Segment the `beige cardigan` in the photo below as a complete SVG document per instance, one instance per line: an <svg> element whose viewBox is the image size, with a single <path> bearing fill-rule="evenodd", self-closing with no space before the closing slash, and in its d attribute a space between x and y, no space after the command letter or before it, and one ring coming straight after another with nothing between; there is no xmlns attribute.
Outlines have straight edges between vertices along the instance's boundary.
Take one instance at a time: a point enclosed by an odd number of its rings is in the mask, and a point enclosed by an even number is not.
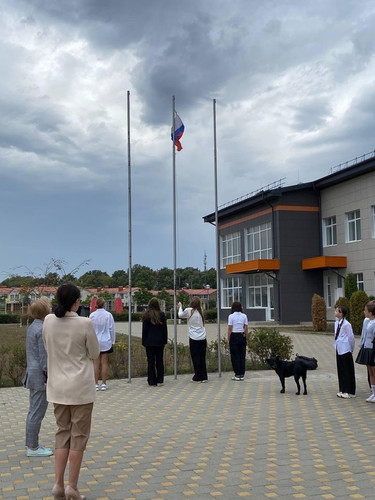
<svg viewBox="0 0 375 500"><path fill-rule="evenodd" d="M47 401L67 405L78 405L94 402L96 393L93 361L100 353L97 337L92 323L89 318L81 317L74 312L67 312L63 318L58 318L53 314L46 315L43 326L43 338L48 357Z"/></svg>

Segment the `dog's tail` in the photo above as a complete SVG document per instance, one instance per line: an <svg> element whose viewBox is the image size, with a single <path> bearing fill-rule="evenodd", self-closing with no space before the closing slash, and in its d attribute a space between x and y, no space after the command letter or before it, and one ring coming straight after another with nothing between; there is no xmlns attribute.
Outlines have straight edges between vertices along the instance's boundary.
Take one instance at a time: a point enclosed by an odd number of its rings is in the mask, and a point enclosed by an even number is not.
<svg viewBox="0 0 375 500"><path fill-rule="evenodd" d="M298 361L302 362L306 369L310 370L314 370L318 368L318 362L316 358L312 357L313 358L300 355L297 352L295 360Z"/></svg>

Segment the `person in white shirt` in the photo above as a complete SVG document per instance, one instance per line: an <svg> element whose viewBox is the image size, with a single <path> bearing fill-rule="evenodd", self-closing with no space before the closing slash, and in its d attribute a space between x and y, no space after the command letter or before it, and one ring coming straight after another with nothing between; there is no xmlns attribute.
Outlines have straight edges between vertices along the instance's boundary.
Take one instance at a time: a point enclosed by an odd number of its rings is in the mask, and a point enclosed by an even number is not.
<svg viewBox="0 0 375 500"><path fill-rule="evenodd" d="M248 330L248 317L243 313L241 303L236 301L232 303L231 312L228 318L228 335L227 337L230 350L231 360L234 373L232 380L240 381L244 380L245 372L246 351Z"/></svg>
<svg viewBox="0 0 375 500"><path fill-rule="evenodd" d="M365 306L364 311L365 318L363 324L361 336L359 343L359 352L356 359L356 363L363 365L366 365L372 393L365 401L375 403L375 363L374 354L375 332L375 302L371 301Z"/></svg>
<svg viewBox="0 0 375 500"><path fill-rule="evenodd" d="M336 359L339 388L338 397L346 399L355 397L356 385L354 365L352 353L354 349L355 340L351 324L346 318L347 312L347 307L338 305L335 309L335 315L336 319L335 326L335 340L334 344L336 352Z"/></svg>
<svg viewBox="0 0 375 500"><path fill-rule="evenodd" d="M116 339L114 318L113 318L112 314L104 309L105 301L102 297L99 297L96 302L96 311L92 312L89 317L93 323L100 347L100 357L94 360L95 382L95 387L98 392L99 388L99 380L100 368L101 370L101 376L102 384L100 388L103 391L107 390L108 362L108 355L113 352L113 345Z"/></svg>
<svg viewBox="0 0 375 500"><path fill-rule="evenodd" d="M189 307L184 310L183 311L181 302L178 303L179 310L178 313L179 318L183 319L187 319L190 352L194 369L194 375L192 379L193 382L207 382L208 378L206 364L206 351L207 347L206 332L204 324L204 317L199 297L192 297Z"/></svg>

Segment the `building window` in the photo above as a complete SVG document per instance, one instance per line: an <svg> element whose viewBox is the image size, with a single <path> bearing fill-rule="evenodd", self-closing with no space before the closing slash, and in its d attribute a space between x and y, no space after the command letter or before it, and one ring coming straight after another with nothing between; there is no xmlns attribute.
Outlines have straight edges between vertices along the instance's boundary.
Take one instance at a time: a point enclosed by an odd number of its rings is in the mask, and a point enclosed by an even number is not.
<svg viewBox="0 0 375 500"><path fill-rule="evenodd" d="M264 308L269 307L268 300L268 288L273 285L273 281L270 277L265 274L261 273L257 274L252 274L248 276L248 308Z"/></svg>
<svg viewBox="0 0 375 500"><path fill-rule="evenodd" d="M337 241L336 220L336 216L331 216L333 217L324 218L323 221L323 245L326 246L330 246L337 245Z"/></svg>
<svg viewBox="0 0 375 500"><path fill-rule="evenodd" d="M222 279L221 283L222 287L222 308L231 308L233 302L238 301L242 303L242 286L241 279L237 277L226 278Z"/></svg>
<svg viewBox="0 0 375 500"><path fill-rule="evenodd" d="M371 206L371 224L372 238L375 238L375 206Z"/></svg>
<svg viewBox="0 0 375 500"><path fill-rule="evenodd" d="M271 221L267 223L258 225L250 227L245 230L245 260L266 259L272 259L273 255L272 248L272 228Z"/></svg>
<svg viewBox="0 0 375 500"><path fill-rule="evenodd" d="M360 214L360 210L356 210L346 214L346 242L361 241L361 227Z"/></svg>
<svg viewBox="0 0 375 500"><path fill-rule="evenodd" d="M234 233L228 234L221 237L221 267L224 268L228 264L240 262L241 258L240 231Z"/></svg>
<svg viewBox="0 0 375 500"><path fill-rule="evenodd" d="M326 303L328 308L331 308L332 306L332 287L331 278L328 274L326 277L325 275L325 289Z"/></svg>
<svg viewBox="0 0 375 500"><path fill-rule="evenodd" d="M355 274L355 275L357 283L357 287L359 291L360 290L364 291L364 286L363 273L359 273Z"/></svg>
<svg viewBox="0 0 375 500"><path fill-rule="evenodd" d="M343 277L339 275L337 275L337 287L338 289L342 289L343 287Z"/></svg>

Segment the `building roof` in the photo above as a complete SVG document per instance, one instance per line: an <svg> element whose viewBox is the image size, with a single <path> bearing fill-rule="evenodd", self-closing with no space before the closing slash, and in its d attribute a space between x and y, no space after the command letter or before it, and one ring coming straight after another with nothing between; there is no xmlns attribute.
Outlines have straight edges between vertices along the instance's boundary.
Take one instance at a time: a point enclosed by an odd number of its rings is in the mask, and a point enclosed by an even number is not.
<svg viewBox="0 0 375 500"><path fill-rule="evenodd" d="M278 187L274 189L268 189L259 191L255 195L227 204L218 210L218 217L223 218L239 212L243 209L255 208L256 206L274 202L285 193L307 189L313 189L319 191L326 188L366 174L375 170L375 151L372 152L339 165L333 168L331 173L314 181L295 185ZM211 213L203 217L204 222L215 223L215 213Z"/></svg>

